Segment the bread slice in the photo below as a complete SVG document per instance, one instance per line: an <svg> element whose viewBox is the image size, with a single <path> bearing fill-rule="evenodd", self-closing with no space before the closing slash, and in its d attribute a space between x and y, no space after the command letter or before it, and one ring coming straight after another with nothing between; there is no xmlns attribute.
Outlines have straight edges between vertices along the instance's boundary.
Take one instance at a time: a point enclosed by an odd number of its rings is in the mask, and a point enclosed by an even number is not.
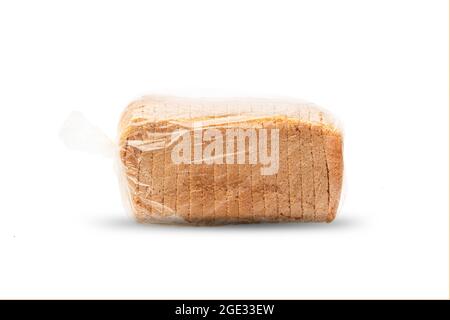
<svg viewBox="0 0 450 320"><path fill-rule="evenodd" d="M279 167L277 173L270 175L264 175L263 178L264 190L265 212L265 219L268 221L275 221L280 218L278 211L278 195L279 191L277 184L277 174L279 171ZM272 148L272 143L274 143L271 139L271 133L273 129L277 129L276 123L278 118L276 117L266 118L262 123L262 127L266 130L267 134L267 155L274 156L271 154ZM261 152L258 154L261 155ZM258 137L261 138L261 136ZM279 146L279 140L278 143Z"/></svg>
<svg viewBox="0 0 450 320"><path fill-rule="evenodd" d="M321 124L322 116L322 112L314 112L310 112L311 132L312 149L313 161L314 189L315 205L314 203L315 210L314 221L327 221L329 198L328 171L325 151L323 133L323 129Z"/></svg>
<svg viewBox="0 0 450 320"><path fill-rule="evenodd" d="M201 162L197 164L195 158L197 152L195 151L201 147L201 142L197 141L198 137L202 135L201 120L199 120L192 123L194 124L190 130L192 132L191 143L191 155L192 163L190 173L190 211L189 220L193 222L198 222L202 221L203 217L203 211L204 193L206 190L204 183L204 166ZM191 106L191 109L193 114L202 112L202 109L198 102L194 102Z"/></svg>
<svg viewBox="0 0 450 320"><path fill-rule="evenodd" d="M257 221L263 219L266 215L266 210L264 193L265 191L263 180L263 176L261 174L261 164L257 163L257 164L251 166L251 181L252 211L252 217L251 221ZM253 121L251 126L257 130L263 128L262 122L258 121ZM253 153L256 153L256 156L259 157L257 150L254 150Z"/></svg>
<svg viewBox="0 0 450 320"><path fill-rule="evenodd" d="M211 132L203 130L202 137L204 141L202 144L202 151L207 151L203 153L203 162L204 164L199 167L201 171L200 175L202 186L210 186L207 188L202 187L203 191L203 199L202 203L203 207L203 212L202 218L200 221L213 224L215 220L215 206L214 177L214 161L215 156L210 156L212 152L208 152L205 145L209 143L206 136L206 132ZM211 128L210 123L215 121L212 116L211 120L205 120L203 123L203 129ZM208 108L208 105L204 105L202 102L201 107L205 109ZM215 138L214 134L211 139ZM211 113L215 112L212 109Z"/></svg>
<svg viewBox="0 0 450 320"><path fill-rule="evenodd" d="M287 116L280 116L276 122L276 126L279 130L280 134L279 138L280 138L279 142L280 148L279 147L280 157L279 170L276 179L277 179L276 183L278 190L277 194L278 210L279 216L284 219L291 219L291 199L292 193L290 179L290 167L294 167L294 161L288 157L289 151L289 145L288 141L289 131ZM295 144L298 146L297 139L294 139ZM298 195L301 196L301 190L299 190ZM300 204L302 200L298 196ZM299 173L294 176L299 177ZM297 187L302 185L297 183ZM299 212L301 213L301 205ZM286 112L286 109L281 109Z"/></svg>
<svg viewBox="0 0 450 320"><path fill-rule="evenodd" d="M293 219L303 219L303 205L304 197L302 187L302 181L304 156L302 154L304 150L301 143L301 122L300 122L299 114L292 117L288 118L286 122L287 136L287 153L289 176L288 175L290 202L290 217Z"/></svg>
<svg viewBox="0 0 450 320"><path fill-rule="evenodd" d="M342 188L343 172L343 143L341 135L329 130L324 130L324 145L327 162L329 187L329 198L327 222L333 221L336 216Z"/></svg>
<svg viewBox="0 0 450 320"><path fill-rule="evenodd" d="M230 139L229 141L224 141L224 159L227 170L227 195L226 199L228 206L227 219L230 221L239 221L239 187L240 183L239 168L237 162L237 154L233 151L229 151L229 149L233 150L236 146L235 142ZM228 111L232 117L228 117L225 129L226 133L225 136L228 135L233 138L237 135L236 130L240 127L236 122L236 115L240 115L239 104L228 103Z"/></svg>
<svg viewBox="0 0 450 320"><path fill-rule="evenodd" d="M214 168L214 206L215 210L214 214L215 218L214 220L216 223L225 222L227 221L228 214L227 189L228 191L227 180L227 166L223 159L218 157L213 160L215 161L213 166ZM223 135L225 133L225 129L221 128L216 129Z"/></svg>
<svg viewBox="0 0 450 320"><path fill-rule="evenodd" d="M254 99L230 100L226 101L155 96L149 96L138 100L129 105L123 114L119 126L119 140L121 171L126 183L124 187L136 219L141 222L211 224L261 222L266 221L331 221L335 218L339 203L343 176L342 135L329 114L311 104L293 101ZM257 150L250 148L250 137L257 140ZM275 157L271 157L272 145L278 147Z"/></svg>
<svg viewBox="0 0 450 320"><path fill-rule="evenodd" d="M190 193L190 178L191 166L188 164L182 162L178 164L176 186L177 186L176 205L176 212L184 221L188 221L191 214L191 208L190 204L191 198ZM184 119L190 119L191 115L191 108L190 103L184 107L184 111L178 104L176 109L181 113L180 117ZM190 126L188 121L184 121L184 126L179 124L178 128L181 130L190 130Z"/></svg>
<svg viewBox="0 0 450 320"><path fill-rule="evenodd" d="M250 157L254 155L254 150L251 150L250 145L255 141L254 137L244 135L241 142L245 145L244 149L243 158L244 162L241 164L237 163L237 167L239 172L238 199L239 209L239 221L244 222L250 222L253 220L252 195L252 166L254 165L249 164L250 160ZM252 129L251 123L243 123L239 126L244 129ZM243 159L239 159L239 154L238 157L238 162L239 162ZM253 139L253 142L250 140Z"/></svg>
<svg viewBox="0 0 450 320"><path fill-rule="evenodd" d="M311 125L309 121L310 115L310 108L305 108L300 110L300 123L298 126L299 133L298 137L300 145L301 180L302 188L301 186L302 194L302 221L314 221L315 211L314 179L314 163L312 146Z"/></svg>

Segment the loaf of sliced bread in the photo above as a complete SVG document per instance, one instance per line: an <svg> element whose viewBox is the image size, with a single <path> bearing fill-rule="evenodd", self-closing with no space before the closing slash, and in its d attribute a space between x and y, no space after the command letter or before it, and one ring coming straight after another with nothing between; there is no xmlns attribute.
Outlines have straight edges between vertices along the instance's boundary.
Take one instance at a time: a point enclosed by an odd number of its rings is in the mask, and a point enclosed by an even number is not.
<svg viewBox="0 0 450 320"><path fill-rule="evenodd" d="M295 221L330 222L335 218L341 193L343 172L343 144L341 132L330 115L313 104L299 101L255 99L199 99L162 96L146 96L130 104L123 113L119 126L120 168L124 184L124 190L134 215L139 222L210 224Z"/></svg>

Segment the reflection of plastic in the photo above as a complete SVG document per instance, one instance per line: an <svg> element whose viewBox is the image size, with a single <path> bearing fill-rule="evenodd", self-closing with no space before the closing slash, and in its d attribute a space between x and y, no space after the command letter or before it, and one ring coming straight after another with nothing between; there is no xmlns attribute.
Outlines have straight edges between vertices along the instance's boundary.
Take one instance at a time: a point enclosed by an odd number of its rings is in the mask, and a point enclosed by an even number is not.
<svg viewBox="0 0 450 320"><path fill-rule="evenodd" d="M323 110L309 103L300 101L253 99L195 99L158 96L148 96L129 104L122 116L119 127L119 169L122 178L123 193L134 216L141 222L212 224L230 223L294 221L332 221L335 217L341 192L343 168L342 149L342 135L334 120ZM98 135L87 149L96 149L96 145L107 154L114 151L115 147ZM86 128L86 136L96 131Z"/></svg>

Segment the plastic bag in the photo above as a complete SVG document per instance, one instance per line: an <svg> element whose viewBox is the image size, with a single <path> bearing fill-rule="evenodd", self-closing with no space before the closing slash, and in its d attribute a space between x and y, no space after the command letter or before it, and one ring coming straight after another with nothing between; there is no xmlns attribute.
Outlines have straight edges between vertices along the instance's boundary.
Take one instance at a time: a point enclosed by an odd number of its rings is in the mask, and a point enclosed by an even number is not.
<svg viewBox="0 0 450 320"><path fill-rule="evenodd" d="M128 207L138 222L210 224L295 221L330 222L335 218L341 193L343 172L343 149L342 133L331 116L321 108L305 101L258 99L198 99L163 96L146 96L130 104L124 112L120 120L118 149L116 153L122 191Z"/></svg>

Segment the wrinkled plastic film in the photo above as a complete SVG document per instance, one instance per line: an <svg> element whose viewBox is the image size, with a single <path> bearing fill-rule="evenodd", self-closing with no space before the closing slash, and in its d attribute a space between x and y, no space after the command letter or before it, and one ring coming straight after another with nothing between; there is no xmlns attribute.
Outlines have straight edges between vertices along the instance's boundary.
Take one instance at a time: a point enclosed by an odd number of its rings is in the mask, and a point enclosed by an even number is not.
<svg viewBox="0 0 450 320"><path fill-rule="evenodd" d="M119 126L119 136L117 164L120 174L122 192L129 209L139 222L211 224L291 221L331 221L336 217L342 186L343 163L342 150L343 144L341 130L331 115L314 105L303 101L272 99L199 99L158 96L147 96L130 104L123 113Z"/></svg>

